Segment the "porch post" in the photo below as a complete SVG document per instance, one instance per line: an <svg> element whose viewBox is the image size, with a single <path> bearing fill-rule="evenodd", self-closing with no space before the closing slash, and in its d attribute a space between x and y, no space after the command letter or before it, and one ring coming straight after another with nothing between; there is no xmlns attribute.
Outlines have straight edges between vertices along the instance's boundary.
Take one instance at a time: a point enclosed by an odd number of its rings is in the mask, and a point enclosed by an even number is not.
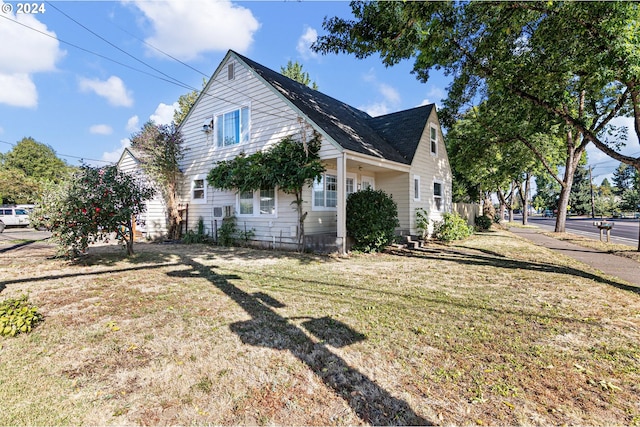
<svg viewBox="0 0 640 427"><path fill-rule="evenodd" d="M338 201L337 206L337 238L340 242L338 249L342 254L346 253L346 238L347 234L346 229L346 159L347 161L346 153L342 153L341 156L336 159L337 167L337 182L338 186L337 191L337 197Z"/></svg>

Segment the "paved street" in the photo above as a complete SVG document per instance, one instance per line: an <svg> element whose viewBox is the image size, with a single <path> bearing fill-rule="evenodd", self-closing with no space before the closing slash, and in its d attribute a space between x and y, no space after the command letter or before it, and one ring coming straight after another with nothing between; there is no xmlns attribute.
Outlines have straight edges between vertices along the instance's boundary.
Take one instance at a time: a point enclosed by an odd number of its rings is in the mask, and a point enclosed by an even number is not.
<svg viewBox="0 0 640 427"><path fill-rule="evenodd" d="M602 219L598 218L594 219L582 217L569 217L566 222L566 231L577 234L583 235L590 238L598 240L600 235L599 229L593 225L593 221L602 221L613 222L614 226L611 232L611 242L628 245L636 247L638 240L638 219ZM556 218L546 218L535 216L529 218L530 225L534 225L546 230L554 230ZM521 221L521 217L517 217L516 221Z"/></svg>
<svg viewBox="0 0 640 427"><path fill-rule="evenodd" d="M40 231L29 228L6 228L0 235L0 253L14 250L28 246L30 247L48 245L48 243L42 242L51 236L51 233L47 231Z"/></svg>

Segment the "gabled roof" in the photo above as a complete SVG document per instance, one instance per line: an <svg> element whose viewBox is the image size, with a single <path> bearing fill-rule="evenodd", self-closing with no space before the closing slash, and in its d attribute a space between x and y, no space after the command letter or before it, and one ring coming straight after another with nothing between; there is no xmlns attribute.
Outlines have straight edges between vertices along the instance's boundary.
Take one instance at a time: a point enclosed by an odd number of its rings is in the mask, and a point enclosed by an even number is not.
<svg viewBox="0 0 640 427"><path fill-rule="evenodd" d="M230 52L256 73L319 127L338 144L347 150L405 164L411 163L433 105L419 107L374 118L365 112L313 89L259 64L235 52Z"/></svg>

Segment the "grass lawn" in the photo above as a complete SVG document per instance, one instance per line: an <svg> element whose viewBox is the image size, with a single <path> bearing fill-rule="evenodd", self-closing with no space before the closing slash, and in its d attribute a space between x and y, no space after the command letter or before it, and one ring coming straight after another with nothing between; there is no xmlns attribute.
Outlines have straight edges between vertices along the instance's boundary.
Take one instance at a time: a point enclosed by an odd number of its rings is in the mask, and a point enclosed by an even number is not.
<svg viewBox="0 0 640 427"><path fill-rule="evenodd" d="M317 425L405 424L508 425L640 425L640 294L596 274L583 265L533 245L503 230L480 234L450 246L434 245L420 252L398 252L340 258L199 245L137 244L137 255L127 260L119 247L107 246L92 248L88 257L76 265L52 257L53 248L23 246L19 250L0 253L0 300L27 293L46 318L31 334L0 339L0 425L151 425L186 424Z"/></svg>

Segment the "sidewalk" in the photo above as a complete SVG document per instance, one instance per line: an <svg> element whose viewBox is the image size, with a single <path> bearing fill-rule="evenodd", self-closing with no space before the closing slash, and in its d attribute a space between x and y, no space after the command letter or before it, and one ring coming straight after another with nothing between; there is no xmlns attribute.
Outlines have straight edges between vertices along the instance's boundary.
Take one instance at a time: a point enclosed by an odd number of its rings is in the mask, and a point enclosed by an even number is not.
<svg viewBox="0 0 640 427"><path fill-rule="evenodd" d="M639 287L640 293L640 263L630 259L589 248L580 246L550 237L543 235L541 229L535 228L527 228L511 227L509 231L532 242L537 245L545 247L582 262L602 272L607 275L619 278Z"/></svg>

